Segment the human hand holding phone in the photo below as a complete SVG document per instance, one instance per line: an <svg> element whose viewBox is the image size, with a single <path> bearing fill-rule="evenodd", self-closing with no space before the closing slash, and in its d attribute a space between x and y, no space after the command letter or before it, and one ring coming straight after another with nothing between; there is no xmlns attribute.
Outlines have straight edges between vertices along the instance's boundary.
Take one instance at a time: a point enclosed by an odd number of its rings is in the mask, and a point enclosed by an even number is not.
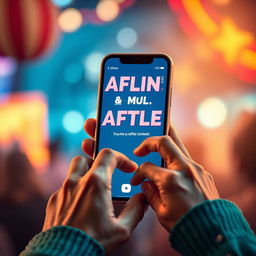
<svg viewBox="0 0 256 256"><path fill-rule="evenodd" d="M212 177L206 170L192 159L179 137L172 124L169 126L169 136L163 136L147 138L134 150L134 154L141 157L147 155L151 152L158 152L164 160L167 168L162 168L149 162L142 164L137 170L131 181L131 185L138 185L142 183L142 188L143 192L146 197L148 202L155 211L159 221L166 230L170 232L172 228L183 215L196 205L206 200L218 199L219 196ZM151 181L143 181L148 178Z"/></svg>
<svg viewBox="0 0 256 256"><path fill-rule="evenodd" d="M142 164L137 170L130 183L136 185L143 183L142 188L149 204L155 211L159 221L169 233L178 220L190 209L197 204L207 200L211 200L219 198L212 176L193 160L179 137L173 125L170 123L168 136L150 137L143 141L134 151L136 155L141 157L153 152L158 152L165 161L167 168L162 168L149 162ZM96 121L95 119L88 119L85 124L85 131L92 137L83 141L82 148L88 155L93 156ZM143 181L148 178L151 181Z"/></svg>
<svg viewBox="0 0 256 256"><path fill-rule="evenodd" d="M78 228L84 231L90 236L97 240L105 249L107 253L111 251L119 245L127 240L135 227L142 218L146 207L145 196L141 193L134 196L127 202L123 210L118 217L114 217L111 192L111 180L114 169L117 168L125 172L133 172L138 167L135 163L119 152L108 149L102 149L99 153L94 161L89 157L85 157L79 156L74 158L71 163L69 169L68 174L61 188L55 193L49 199L46 211L46 216L43 228L44 231L54 226L66 225Z"/></svg>

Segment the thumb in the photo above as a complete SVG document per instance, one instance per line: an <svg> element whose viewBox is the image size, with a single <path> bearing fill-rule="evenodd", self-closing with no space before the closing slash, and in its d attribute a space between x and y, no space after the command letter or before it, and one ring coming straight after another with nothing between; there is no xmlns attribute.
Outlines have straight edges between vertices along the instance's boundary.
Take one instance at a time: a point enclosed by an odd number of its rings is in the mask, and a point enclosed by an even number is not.
<svg viewBox="0 0 256 256"><path fill-rule="evenodd" d="M154 210L154 211L158 212L160 208L162 205L161 197L160 197L158 189L154 183L155 182L149 181L145 181L142 185L142 189L143 193L145 196L148 203Z"/></svg>
<svg viewBox="0 0 256 256"><path fill-rule="evenodd" d="M147 210L147 206L146 199L142 192L140 193L135 195L131 198L129 200L126 204L124 208L118 217L117 220L118 223L123 226L130 232L134 231L133 230L136 226L142 219L146 210Z"/></svg>

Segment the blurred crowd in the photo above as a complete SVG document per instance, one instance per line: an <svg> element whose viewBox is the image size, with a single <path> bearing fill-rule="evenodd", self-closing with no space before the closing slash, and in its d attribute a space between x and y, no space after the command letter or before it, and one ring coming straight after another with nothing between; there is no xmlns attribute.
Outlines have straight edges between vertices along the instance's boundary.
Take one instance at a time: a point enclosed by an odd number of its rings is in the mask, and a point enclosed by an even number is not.
<svg viewBox="0 0 256 256"><path fill-rule="evenodd" d="M57 190L63 181L67 170L67 161L63 155L59 152L59 140L50 145L51 158L48 170L45 174L37 174L26 156L19 147L18 143L14 143L9 149L3 148L0 151L0 255L5 256L9 256L16 255L23 250L25 246L33 236L41 231L44 219L46 203L50 194ZM225 192L225 187L228 187L229 182L235 182L235 188L231 193L228 189L224 196L238 205L242 210L252 229L256 232L256 157L255 153L256 143L256 114L244 112L239 117L230 131L232 135L231 147L233 166L235 167L231 170L232 176L229 180L217 180L217 186L223 188L220 190ZM136 255L141 256L165 255L172 252L172 255L179 255L170 249L166 241L168 235L158 223L151 211L148 211L145 218L138 226L130 240L116 251L113 255ZM203 146L199 140L192 138L185 143L194 159L198 162L207 167L204 158ZM214 175L214 171L210 170Z"/></svg>

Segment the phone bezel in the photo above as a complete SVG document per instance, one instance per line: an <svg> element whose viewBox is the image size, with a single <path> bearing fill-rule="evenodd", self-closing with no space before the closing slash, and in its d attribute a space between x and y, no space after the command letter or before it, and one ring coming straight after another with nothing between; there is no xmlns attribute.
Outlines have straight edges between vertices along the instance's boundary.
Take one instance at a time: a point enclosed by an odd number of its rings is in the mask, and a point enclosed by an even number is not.
<svg viewBox="0 0 256 256"><path fill-rule="evenodd" d="M168 65L167 80L167 94L168 96L166 100L165 107L164 127L164 131L163 135L167 135L168 131L170 116L171 99L172 89L172 72L173 64L172 60L168 55L160 53L161 54L156 54L110 54L104 57L101 63L101 68L99 80L98 92L97 115L97 121L95 135L95 143L93 159L95 158L98 152L99 139L100 125L98 121L100 119L102 107L101 105L102 101L103 87L103 83L105 68L105 64L108 59L113 58L122 58L129 62L125 64L151 64L145 62L149 62L149 58L152 58L152 60L155 58L163 58L167 61ZM131 197L112 197L112 200L120 202L129 200ZM164 167L164 162L162 158L161 166Z"/></svg>

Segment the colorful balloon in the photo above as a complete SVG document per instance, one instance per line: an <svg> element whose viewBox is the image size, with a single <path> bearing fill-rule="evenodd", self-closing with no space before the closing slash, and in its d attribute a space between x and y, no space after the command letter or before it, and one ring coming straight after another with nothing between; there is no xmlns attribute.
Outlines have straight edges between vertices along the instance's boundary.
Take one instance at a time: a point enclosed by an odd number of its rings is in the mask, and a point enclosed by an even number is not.
<svg viewBox="0 0 256 256"><path fill-rule="evenodd" d="M56 41L58 34L57 18L58 18L58 8L48 0L0 0L0 55L5 56L12 56L19 60L33 59L44 53L52 47Z"/></svg>

